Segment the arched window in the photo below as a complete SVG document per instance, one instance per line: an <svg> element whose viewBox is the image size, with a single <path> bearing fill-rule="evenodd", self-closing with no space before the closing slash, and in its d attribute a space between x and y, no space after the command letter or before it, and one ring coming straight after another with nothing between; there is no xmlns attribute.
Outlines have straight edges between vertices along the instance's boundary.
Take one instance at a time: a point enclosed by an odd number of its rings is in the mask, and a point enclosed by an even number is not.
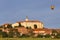
<svg viewBox="0 0 60 40"><path fill-rule="evenodd" d="M28 29L28 26L25 28Z"/></svg>
<svg viewBox="0 0 60 40"><path fill-rule="evenodd" d="M36 23L35 25L34 23L34 29L38 28L37 27Z"/></svg>

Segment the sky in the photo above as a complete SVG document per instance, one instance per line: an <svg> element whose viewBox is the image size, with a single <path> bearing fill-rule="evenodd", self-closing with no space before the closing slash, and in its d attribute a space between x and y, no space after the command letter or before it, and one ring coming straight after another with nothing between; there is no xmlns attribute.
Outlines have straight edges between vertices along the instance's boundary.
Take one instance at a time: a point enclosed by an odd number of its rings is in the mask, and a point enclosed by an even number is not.
<svg viewBox="0 0 60 40"><path fill-rule="evenodd" d="M52 0L54 1L50 0L0 0L0 25L7 23L14 23L18 21L25 20L25 19L27 15L29 19L32 20L38 20L43 22L44 23L44 27L49 28L60 28L60 0ZM53 10L51 10L50 6L53 5L55 6L55 9Z"/></svg>

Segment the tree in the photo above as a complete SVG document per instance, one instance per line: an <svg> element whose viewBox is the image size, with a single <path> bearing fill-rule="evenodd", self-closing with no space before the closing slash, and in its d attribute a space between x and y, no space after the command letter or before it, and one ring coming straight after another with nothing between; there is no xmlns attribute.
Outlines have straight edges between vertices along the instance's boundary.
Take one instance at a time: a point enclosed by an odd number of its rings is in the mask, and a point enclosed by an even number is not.
<svg viewBox="0 0 60 40"><path fill-rule="evenodd" d="M14 29L13 32L13 37L20 37L20 32L19 34L18 29Z"/></svg>
<svg viewBox="0 0 60 40"><path fill-rule="evenodd" d="M51 37L54 38L57 36L58 32L57 31L53 29L52 32Z"/></svg>
<svg viewBox="0 0 60 40"><path fill-rule="evenodd" d="M19 25L20 28L22 26L20 22Z"/></svg>
<svg viewBox="0 0 60 40"><path fill-rule="evenodd" d="M6 32L2 32L2 37L8 37L7 33Z"/></svg>
<svg viewBox="0 0 60 40"><path fill-rule="evenodd" d="M12 38L13 36L13 32L11 30L8 35L9 38Z"/></svg>
<svg viewBox="0 0 60 40"><path fill-rule="evenodd" d="M56 36L58 32L56 30L52 30L52 35Z"/></svg>
<svg viewBox="0 0 60 40"><path fill-rule="evenodd" d="M12 25L10 24L8 24L7 28L12 28Z"/></svg>

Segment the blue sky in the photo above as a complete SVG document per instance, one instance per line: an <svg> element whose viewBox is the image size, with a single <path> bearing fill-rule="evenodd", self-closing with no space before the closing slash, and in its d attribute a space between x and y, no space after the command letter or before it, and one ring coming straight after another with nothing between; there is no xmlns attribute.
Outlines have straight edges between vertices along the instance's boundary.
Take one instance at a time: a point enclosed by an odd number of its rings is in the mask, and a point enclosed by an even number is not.
<svg viewBox="0 0 60 40"><path fill-rule="evenodd" d="M0 0L0 25L6 23L14 23L21 20L25 20L26 16L28 16L31 21L31 19L34 20L38 20L43 22L44 23L44 27L51 28L60 28L60 0L53 0L53 2L50 1L52 0ZM55 9L53 10L50 9L50 7L52 4L55 5Z"/></svg>

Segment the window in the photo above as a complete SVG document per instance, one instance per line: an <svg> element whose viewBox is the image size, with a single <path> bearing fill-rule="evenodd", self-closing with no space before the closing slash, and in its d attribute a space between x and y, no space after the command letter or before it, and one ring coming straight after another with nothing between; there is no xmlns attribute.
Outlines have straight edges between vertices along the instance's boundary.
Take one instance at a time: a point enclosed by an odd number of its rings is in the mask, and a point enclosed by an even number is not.
<svg viewBox="0 0 60 40"><path fill-rule="evenodd" d="M35 25L34 23L34 29L38 28L37 27L36 23Z"/></svg>

